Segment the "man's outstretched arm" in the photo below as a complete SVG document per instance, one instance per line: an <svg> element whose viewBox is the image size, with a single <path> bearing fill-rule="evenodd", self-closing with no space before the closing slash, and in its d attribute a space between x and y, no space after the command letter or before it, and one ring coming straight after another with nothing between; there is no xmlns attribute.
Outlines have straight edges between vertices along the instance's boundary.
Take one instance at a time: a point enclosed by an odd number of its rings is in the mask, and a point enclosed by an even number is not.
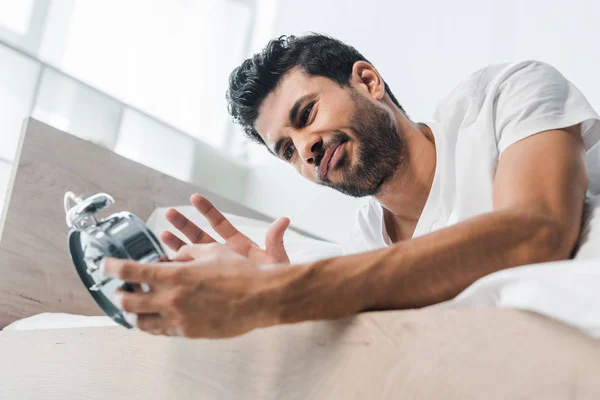
<svg viewBox="0 0 600 400"><path fill-rule="evenodd" d="M495 271L519 265L569 258L577 239L587 182L582 141L577 127L561 130L546 131L515 143L503 153L496 171L494 189L494 211L424 236L371 252L319 261L305 265L255 268L259 264L241 256L229 247L215 243L180 247L174 260L168 263L143 264L129 260L106 259L104 269L105 274L133 283L146 283L153 289L147 293L117 291L115 301L134 319L129 322L142 330L159 334L221 338L239 335L257 328L283 323L343 317L367 310L412 308L424 306L451 299L476 280Z"/></svg>
<svg viewBox="0 0 600 400"><path fill-rule="evenodd" d="M425 306L451 299L476 280L493 272L515 266L569 258L578 239L583 204L588 183L584 160L585 154L578 125L567 129L547 131L531 136L512 145L501 156L494 180L494 212L479 216L415 239L397 243L390 247L369 252L315 262L300 268L286 268L270 271L269 299L276 298L276 323L287 323L315 319L327 319L350 315L364 310L413 308Z"/></svg>

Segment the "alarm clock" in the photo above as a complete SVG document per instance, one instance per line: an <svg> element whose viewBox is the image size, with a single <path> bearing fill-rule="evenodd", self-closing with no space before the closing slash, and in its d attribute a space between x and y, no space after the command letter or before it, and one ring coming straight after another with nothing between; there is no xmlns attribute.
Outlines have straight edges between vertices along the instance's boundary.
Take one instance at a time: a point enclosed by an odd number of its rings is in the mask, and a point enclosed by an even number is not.
<svg viewBox="0 0 600 400"><path fill-rule="evenodd" d="M143 263L149 263L166 260L167 256L159 241L143 221L130 212L119 212L102 219L98 219L95 214L101 210L113 204L114 200L109 194L100 193L87 197L78 196L69 191L64 194L64 207L66 215L66 223L69 229L67 242L72 262L83 284L92 297L105 314L119 324L130 329L134 328L124 319L123 310L112 301L112 296L117 288L133 292L133 285L118 279L104 276L100 266L103 259L107 257L133 260ZM142 285L143 291L149 291L148 285Z"/></svg>

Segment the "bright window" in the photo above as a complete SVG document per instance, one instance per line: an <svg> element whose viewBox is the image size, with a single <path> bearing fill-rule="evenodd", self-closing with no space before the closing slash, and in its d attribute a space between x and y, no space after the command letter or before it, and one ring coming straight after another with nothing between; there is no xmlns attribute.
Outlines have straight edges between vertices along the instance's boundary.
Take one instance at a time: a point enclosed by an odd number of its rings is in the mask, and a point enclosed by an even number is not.
<svg viewBox="0 0 600 400"><path fill-rule="evenodd" d="M228 0L179 1L115 0L80 0L75 3L61 67L67 73L171 125L216 147L221 146L230 120L226 108L225 94L228 84L228 75L245 54L251 19L249 2Z"/></svg>
<svg viewBox="0 0 600 400"><path fill-rule="evenodd" d="M192 171L194 152L194 143L193 139L158 123L139 113L131 110L126 110L123 116L120 131L115 149L116 152L128 158L185 181L190 179Z"/></svg>
<svg viewBox="0 0 600 400"><path fill-rule="evenodd" d="M30 20L32 13L34 4L34 0L0 0L0 27L8 30L18 35L23 36L28 32Z"/></svg>
<svg viewBox="0 0 600 400"><path fill-rule="evenodd" d="M112 149L116 141L123 108L121 104L103 94L89 88L60 73L50 69L45 69L40 80L36 102L32 115L35 118L63 131L68 132L107 148Z"/></svg>
<svg viewBox="0 0 600 400"><path fill-rule="evenodd" d="M0 45L0 158L7 160L12 160L15 152L23 121L29 114L33 100L40 67L38 63L19 54L4 46Z"/></svg>

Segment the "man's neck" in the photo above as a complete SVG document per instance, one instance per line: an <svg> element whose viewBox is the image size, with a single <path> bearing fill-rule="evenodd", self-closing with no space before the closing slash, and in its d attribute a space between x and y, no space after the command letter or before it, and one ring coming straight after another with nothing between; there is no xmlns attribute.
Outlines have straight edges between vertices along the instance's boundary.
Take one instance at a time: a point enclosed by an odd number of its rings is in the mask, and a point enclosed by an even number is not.
<svg viewBox="0 0 600 400"><path fill-rule="evenodd" d="M434 135L427 125L414 123L401 115L398 119L399 131L403 133L403 138L406 148L403 163L392 180L386 184L381 193L375 196L384 209L384 219L387 232L393 242L410 238L413 234L430 192L436 167L436 153Z"/></svg>

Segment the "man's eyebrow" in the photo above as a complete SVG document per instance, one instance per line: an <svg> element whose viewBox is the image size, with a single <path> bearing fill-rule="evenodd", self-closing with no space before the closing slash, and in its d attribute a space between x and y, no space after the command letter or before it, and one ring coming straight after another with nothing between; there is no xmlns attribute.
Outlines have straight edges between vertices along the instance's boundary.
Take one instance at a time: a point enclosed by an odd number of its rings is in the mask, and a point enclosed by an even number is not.
<svg viewBox="0 0 600 400"><path fill-rule="evenodd" d="M278 157L279 157L280 151L283 144L285 140L285 138L281 138L274 144L273 149L273 154Z"/></svg>
<svg viewBox="0 0 600 400"><path fill-rule="evenodd" d="M295 120L296 122L298 112L302 104L309 98L313 97L312 93L299 97L290 110L289 115L289 125L295 125ZM282 146L286 138L280 138L274 145L272 151L267 145L267 147L274 155L278 157Z"/></svg>
<svg viewBox="0 0 600 400"><path fill-rule="evenodd" d="M309 94L307 94L297 99L296 101L290 110L289 115L289 124L293 126L294 125L296 120L297 120L297 115L301 105L309 98L313 96Z"/></svg>

